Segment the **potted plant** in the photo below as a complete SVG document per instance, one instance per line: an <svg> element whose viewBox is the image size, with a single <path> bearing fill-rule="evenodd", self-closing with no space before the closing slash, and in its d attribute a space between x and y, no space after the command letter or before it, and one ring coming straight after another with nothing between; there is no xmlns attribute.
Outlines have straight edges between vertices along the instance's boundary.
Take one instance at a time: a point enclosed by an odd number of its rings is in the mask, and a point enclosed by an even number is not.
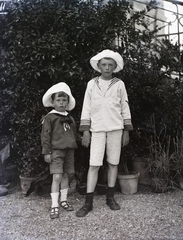
<svg viewBox="0 0 183 240"><path fill-rule="evenodd" d="M176 154L175 158L173 158L172 166L171 168L173 173L173 177L175 184L175 185L179 185L180 189L182 189L183 191L183 131L179 137L178 135L173 139L173 143L175 154Z"/></svg>
<svg viewBox="0 0 183 240"><path fill-rule="evenodd" d="M23 114L21 119L18 122L17 118L12 118L11 121L12 125L11 129L13 136L13 140L11 144L12 146L12 153L14 157L14 163L16 164L19 174L20 181L22 193L25 194L29 188L32 181L33 181L38 177L40 173L44 171L45 165L44 161L41 154L40 133L39 135L40 129L40 125L34 126L37 124L35 123L29 124L28 122L26 125L27 118L26 120L26 115L25 113L25 118ZM28 112L27 108L24 112Z"/></svg>
<svg viewBox="0 0 183 240"><path fill-rule="evenodd" d="M32 182L37 179L39 175L43 170L44 172L44 160L43 160L41 155L40 146L30 146L29 143L24 142L23 146L24 146L25 149L21 149L21 152L19 152L19 156L17 156L17 161L15 161L17 165L17 167L20 173L20 176L19 174L21 189L23 194L26 194L29 188L30 188L31 182Z"/></svg>
<svg viewBox="0 0 183 240"><path fill-rule="evenodd" d="M171 188L173 182L172 181L172 170L173 162L175 162L176 156L176 152L171 149L171 143L172 139L171 136L159 136L154 132L153 137L152 135L152 140L150 148L149 166L150 170L151 178L151 184L154 191L159 193L161 192L165 192Z"/></svg>
<svg viewBox="0 0 183 240"><path fill-rule="evenodd" d="M137 192L138 188L138 181L140 174L140 172L130 171L129 168L129 159L125 157L125 154L123 157L123 150L120 158L120 162L118 176L117 176L121 192L124 194L133 194Z"/></svg>
<svg viewBox="0 0 183 240"><path fill-rule="evenodd" d="M32 98L28 98L28 92L26 89L25 93L25 99L24 96L20 99L17 97L15 104L11 108L12 112L12 116L10 119L11 128L10 129L12 135L12 139L13 139L11 144L13 157L14 157L14 162L16 165L19 172L19 176L21 185L22 193L26 195L26 192L29 188L32 181L44 170L45 164L41 154L41 143L40 139L41 125L41 113L39 109L40 104L34 105ZM32 92L36 92L35 88L31 88ZM23 84L19 89L23 88ZM26 96L27 94L27 98L25 100ZM21 104L21 100L23 101Z"/></svg>
<svg viewBox="0 0 183 240"><path fill-rule="evenodd" d="M138 181L139 184L148 185L150 185L149 164L148 166L149 149L150 141L151 130L148 128L148 124L147 123L147 127L139 127L134 129L131 133L130 139L130 143L129 145L125 147L125 151L123 151L123 155L127 158L130 163L130 167L133 171L138 172L140 172L140 175Z"/></svg>

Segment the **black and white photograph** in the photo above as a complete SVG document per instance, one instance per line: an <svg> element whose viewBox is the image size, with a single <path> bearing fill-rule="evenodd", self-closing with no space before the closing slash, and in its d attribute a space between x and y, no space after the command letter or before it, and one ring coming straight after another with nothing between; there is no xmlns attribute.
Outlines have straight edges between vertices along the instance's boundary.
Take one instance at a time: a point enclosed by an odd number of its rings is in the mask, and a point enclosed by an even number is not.
<svg viewBox="0 0 183 240"><path fill-rule="evenodd" d="M0 2L0 240L183 240L183 0L5 0Z"/></svg>

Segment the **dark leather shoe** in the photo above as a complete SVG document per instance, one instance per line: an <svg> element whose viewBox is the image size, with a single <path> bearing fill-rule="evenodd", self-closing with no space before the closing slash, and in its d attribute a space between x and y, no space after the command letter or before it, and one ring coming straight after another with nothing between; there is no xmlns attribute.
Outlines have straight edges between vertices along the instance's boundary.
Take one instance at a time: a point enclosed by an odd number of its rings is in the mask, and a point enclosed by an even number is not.
<svg viewBox="0 0 183 240"><path fill-rule="evenodd" d="M76 212L76 216L79 217L85 217L91 210L92 212L93 206L89 204L85 204L83 207Z"/></svg>
<svg viewBox="0 0 183 240"><path fill-rule="evenodd" d="M115 203L117 202L113 199L115 198L107 198L106 203L110 208L112 210L120 210L120 207L118 203Z"/></svg>

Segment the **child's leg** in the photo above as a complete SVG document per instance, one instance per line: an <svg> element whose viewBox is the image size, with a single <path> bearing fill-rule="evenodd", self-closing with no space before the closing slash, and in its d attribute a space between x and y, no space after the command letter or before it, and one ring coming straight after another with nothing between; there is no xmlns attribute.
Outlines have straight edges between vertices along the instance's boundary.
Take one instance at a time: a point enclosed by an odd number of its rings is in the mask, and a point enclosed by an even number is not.
<svg viewBox="0 0 183 240"><path fill-rule="evenodd" d="M98 177L98 172L101 165L102 167L103 163L103 159L105 150L106 140L106 134L107 133L103 132L92 133L91 143L90 158L90 166L88 171L87 180L87 193L93 193L95 189L97 183Z"/></svg>
<svg viewBox="0 0 183 240"><path fill-rule="evenodd" d="M68 178L68 174L66 173L64 173L62 177L61 188L60 193L61 191L60 201L62 202L63 201L67 201L68 187L69 189Z"/></svg>
<svg viewBox="0 0 183 240"><path fill-rule="evenodd" d="M88 171L87 180L87 193L93 193L95 189L97 183L98 177L98 173L100 166L90 166Z"/></svg>
<svg viewBox="0 0 183 240"><path fill-rule="evenodd" d="M100 166L90 166L88 171L87 182L87 190L85 203L83 207L76 212L76 216L79 217L83 217L87 215L93 208L93 200L94 192L98 178L98 173Z"/></svg>
<svg viewBox="0 0 183 240"><path fill-rule="evenodd" d="M65 210L69 211L73 211L73 207L71 206L67 200L69 185L69 181L68 174L70 173L74 173L74 149L67 149L69 150L65 150L65 155L63 167L63 176L61 184L61 193L60 204Z"/></svg>
<svg viewBox="0 0 183 240"><path fill-rule="evenodd" d="M62 174L53 174L53 176L51 188L51 192L50 196L51 195L52 202L51 209L52 207L50 217L53 219L59 217L58 206L59 206L58 202L59 196L59 188L62 177Z"/></svg>
<svg viewBox="0 0 183 240"><path fill-rule="evenodd" d="M117 175L118 170L118 166L116 165L112 165L108 163L108 185L107 194L106 203L110 208L112 210L119 210L120 208L119 204L116 202L114 198L115 186Z"/></svg>
<svg viewBox="0 0 183 240"><path fill-rule="evenodd" d="M118 171L118 167L117 165L113 165L109 163L108 164L108 177L107 175L108 181L108 187L114 187L116 183L117 175Z"/></svg>
<svg viewBox="0 0 183 240"><path fill-rule="evenodd" d="M59 193L60 184L62 179L62 174L60 173L54 173L53 175L51 189L51 193Z"/></svg>
<svg viewBox="0 0 183 240"><path fill-rule="evenodd" d="M73 211L73 207L71 206L67 200L68 191L69 185L68 174L66 173L65 172L62 176L61 188L60 193L61 193L60 198L60 202L61 208L62 206L65 210L69 211Z"/></svg>
<svg viewBox="0 0 183 240"><path fill-rule="evenodd" d="M119 160L120 159L121 147L122 130L118 130L116 131L112 131L107 133L107 152L108 170L108 183L107 200L106 202L108 206L109 206L111 210L119 210L120 208L119 204L115 202L114 198L115 186L117 177Z"/></svg>
<svg viewBox="0 0 183 240"><path fill-rule="evenodd" d="M103 132L92 133L91 143L90 152L90 166L88 171L87 180L87 191L85 203L83 207L76 212L76 216L79 217L83 217L87 215L92 209L93 207L93 201L94 191L97 183L98 177L98 172L101 165L102 167L104 154L105 149L106 139L106 134L107 133Z"/></svg>

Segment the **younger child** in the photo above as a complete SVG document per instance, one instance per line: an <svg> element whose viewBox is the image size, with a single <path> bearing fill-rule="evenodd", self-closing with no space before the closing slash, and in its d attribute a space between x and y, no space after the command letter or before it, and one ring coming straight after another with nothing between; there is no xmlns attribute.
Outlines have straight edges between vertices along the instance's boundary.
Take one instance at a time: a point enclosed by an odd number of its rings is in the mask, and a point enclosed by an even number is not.
<svg viewBox="0 0 183 240"><path fill-rule="evenodd" d="M111 210L119 210L120 208L119 204L115 201L114 197L115 185L116 181L121 150L121 146L127 145L129 141L129 131L132 130L131 117L126 89L123 81L113 76L113 73L118 72L123 69L123 60L120 54L107 49L97 54L97 55L90 59L91 66L97 71L101 73L101 75L89 81L86 89L81 117L80 130L83 134L82 142L83 146L88 147L91 140L90 153L90 165L87 178L87 191L85 203L82 208L76 212L76 217L84 217L93 209L93 199L95 187L98 179L98 172L103 163L104 152L106 151L108 166L108 186L106 203ZM91 131L91 137L89 136Z"/></svg>
<svg viewBox="0 0 183 240"><path fill-rule="evenodd" d="M68 179L68 174L74 174L74 151L77 147L76 140L76 126L74 120L67 111L71 111L75 106L75 100L68 85L63 82L54 85L50 88L47 91L44 95L42 100L44 107L51 107L54 109L46 115L43 120L42 132L41 133L42 153L44 157L45 162L49 163L50 170L50 174L52 174L51 196L52 202L50 215L51 219L58 218L59 216L59 189L61 195L60 198L60 206L64 209L72 212L73 208L67 200L68 188L69 188ZM61 184L61 191L60 189Z"/></svg>

